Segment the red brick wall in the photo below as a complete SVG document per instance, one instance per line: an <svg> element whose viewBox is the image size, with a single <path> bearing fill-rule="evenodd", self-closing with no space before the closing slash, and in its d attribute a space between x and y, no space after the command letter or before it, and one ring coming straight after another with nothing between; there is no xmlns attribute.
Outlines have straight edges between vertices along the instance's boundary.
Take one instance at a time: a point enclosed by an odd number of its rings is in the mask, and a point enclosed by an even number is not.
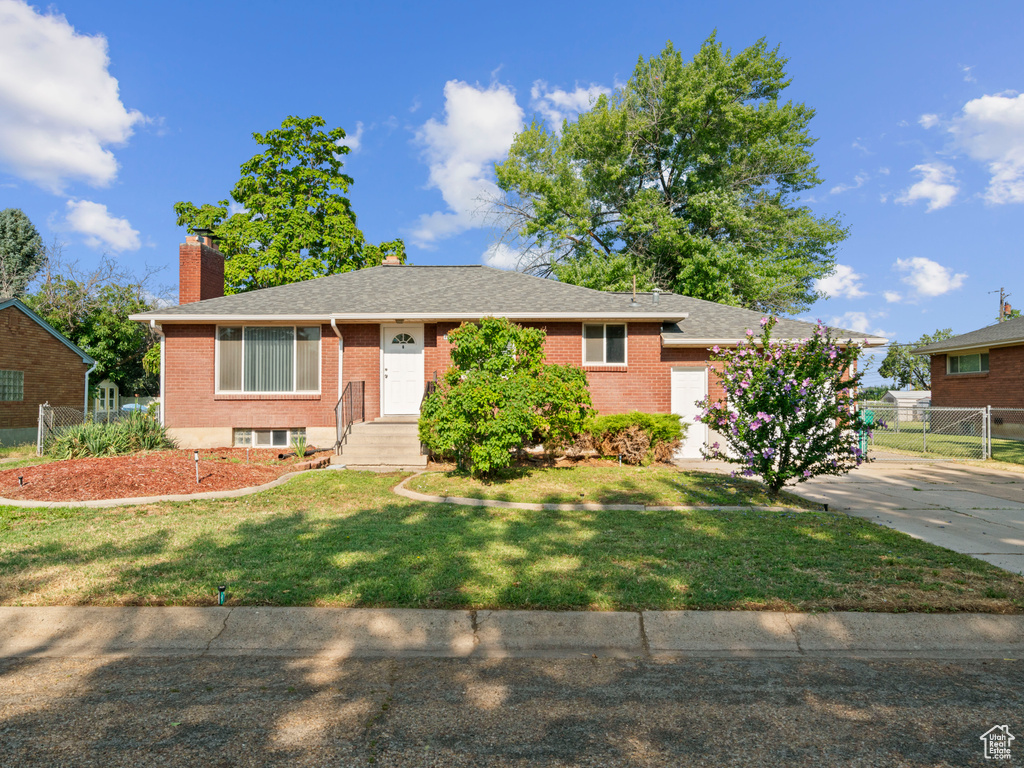
<svg viewBox="0 0 1024 768"><path fill-rule="evenodd" d="M39 405L46 402L53 406L83 409L85 392L85 374L88 369L82 358L13 305L0 311L0 369L24 372L24 399L20 401L0 401L0 429L29 428L37 425Z"/></svg>
<svg viewBox="0 0 1024 768"><path fill-rule="evenodd" d="M932 355L931 362L932 384L932 404L936 406L965 407L977 407L988 406L1010 408L1024 408L1024 344L1016 346L990 349L989 354L989 373L946 374L946 355Z"/></svg>
<svg viewBox="0 0 1024 768"><path fill-rule="evenodd" d="M224 257L219 251L204 244L200 244L191 237L179 246L179 304L185 304L207 299L224 296Z"/></svg>
<svg viewBox="0 0 1024 768"><path fill-rule="evenodd" d="M627 366L583 366L582 327L582 322L524 323L545 330L547 334L545 348L547 363L582 365L586 371L595 408L601 413L615 413L637 410L658 413L671 411L671 369L676 366L711 367L707 361L708 353L706 349L662 348L661 343L661 323L630 323L627 327ZM436 372L439 377L450 364L450 346L442 336L458 326L457 322L426 325L425 375L429 381ZM713 371L709 379L709 389L713 398L725 397L718 378Z"/></svg>
<svg viewBox="0 0 1024 768"><path fill-rule="evenodd" d="M215 395L215 325L166 325L165 415L166 425L173 428L204 427L262 428L333 427L338 396L338 341L329 323L321 326L321 393L317 395ZM659 323L629 323L626 366L585 366L595 407L603 414L637 410L668 413L671 409L671 369L675 366L707 367L707 350L697 349L662 349ZM367 421L380 416L380 325L351 324L338 326L344 340L343 383L365 381L365 410ZM582 365L582 322L535 323L547 331L546 352L548 362ZM450 364L450 346L444 338L458 323L433 323L425 325L424 381L440 377ZM719 379L712 373L709 383L712 397L723 397Z"/></svg>

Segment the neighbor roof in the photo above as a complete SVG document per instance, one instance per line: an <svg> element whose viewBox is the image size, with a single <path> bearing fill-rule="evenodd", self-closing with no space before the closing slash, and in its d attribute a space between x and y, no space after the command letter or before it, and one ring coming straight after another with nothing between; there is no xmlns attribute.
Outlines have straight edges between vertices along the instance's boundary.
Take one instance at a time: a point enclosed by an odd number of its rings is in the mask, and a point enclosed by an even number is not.
<svg viewBox="0 0 1024 768"><path fill-rule="evenodd" d="M932 343L912 350L912 354L929 355L964 350L1019 344L1024 343L1024 317L1010 319L975 331L955 336L949 339Z"/></svg>
<svg viewBox="0 0 1024 768"><path fill-rule="evenodd" d="M279 321L332 320L344 322L377 322L397 319L430 321L475 319L490 315L518 320L563 319L656 320L670 324L663 335L666 345L681 346L720 343L744 338L746 328L758 328L761 313L670 293L638 293L634 304L633 294L600 291L516 272L481 266L402 266L376 267L131 315L132 319L162 323L200 323L275 320ZM783 318L775 331L779 336L808 337L814 324ZM884 344L885 339L874 339L862 333L841 330L840 336Z"/></svg>
<svg viewBox="0 0 1024 768"><path fill-rule="evenodd" d="M18 309L48 332L59 341L82 358L83 362L90 365L95 363L95 360L53 327L21 301L15 298L0 301L0 311L12 306Z"/></svg>

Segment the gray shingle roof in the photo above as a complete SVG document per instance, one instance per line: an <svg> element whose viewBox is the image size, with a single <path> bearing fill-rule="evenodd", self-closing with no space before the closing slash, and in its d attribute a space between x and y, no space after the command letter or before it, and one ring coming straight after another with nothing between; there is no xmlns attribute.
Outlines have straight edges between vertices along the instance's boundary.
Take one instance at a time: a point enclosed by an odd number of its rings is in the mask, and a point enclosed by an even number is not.
<svg viewBox="0 0 1024 768"><path fill-rule="evenodd" d="M991 346L998 346L1016 343L1024 343L1024 317L1010 319L978 330L955 336L946 340L935 342L913 350L912 354L936 354L965 349L973 349Z"/></svg>
<svg viewBox="0 0 1024 768"><path fill-rule="evenodd" d="M160 322L221 320L233 316L250 318L297 317L319 318L390 315L397 317L461 318L484 315L545 317L592 316L655 318L670 322L681 321L678 326L666 328L666 340L738 339L749 328L758 328L761 313L670 293L661 293L656 304L652 293L637 294L637 306L631 305L632 294L599 291L534 276L482 266L380 266L292 284L196 302L134 315L134 319ZM814 324L783 318L775 331L779 336L808 337ZM867 335L843 330L840 335L844 338L866 339Z"/></svg>

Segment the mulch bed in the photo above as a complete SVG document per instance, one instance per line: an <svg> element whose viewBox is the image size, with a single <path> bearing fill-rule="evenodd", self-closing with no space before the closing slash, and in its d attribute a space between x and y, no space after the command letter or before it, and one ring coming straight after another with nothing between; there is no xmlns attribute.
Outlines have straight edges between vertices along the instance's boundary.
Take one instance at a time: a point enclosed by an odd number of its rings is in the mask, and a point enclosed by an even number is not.
<svg viewBox="0 0 1024 768"><path fill-rule="evenodd" d="M322 459L330 454L321 452L315 456L307 456L304 463L292 454L284 459L277 459L282 450L250 449L247 463L246 448L200 450L199 470L200 484L196 483L195 463L192 450L159 451L125 456L66 460L0 471L0 498L51 501L76 501L138 497L240 489L264 484L292 471L303 468L310 459ZM24 485L19 485L19 476L23 478Z"/></svg>

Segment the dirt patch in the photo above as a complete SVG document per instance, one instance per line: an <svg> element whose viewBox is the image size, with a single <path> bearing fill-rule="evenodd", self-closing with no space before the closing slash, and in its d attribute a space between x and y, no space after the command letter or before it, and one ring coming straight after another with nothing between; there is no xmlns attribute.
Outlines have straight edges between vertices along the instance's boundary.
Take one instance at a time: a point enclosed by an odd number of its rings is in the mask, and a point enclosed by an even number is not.
<svg viewBox="0 0 1024 768"><path fill-rule="evenodd" d="M199 451L199 484L196 483L196 468L192 450L160 451L123 456L66 460L0 471L0 498L51 501L77 501L194 493L238 489L261 485L299 468L300 459L293 454L278 460L279 450L249 450L233 448ZM305 462L328 455L307 456Z"/></svg>

